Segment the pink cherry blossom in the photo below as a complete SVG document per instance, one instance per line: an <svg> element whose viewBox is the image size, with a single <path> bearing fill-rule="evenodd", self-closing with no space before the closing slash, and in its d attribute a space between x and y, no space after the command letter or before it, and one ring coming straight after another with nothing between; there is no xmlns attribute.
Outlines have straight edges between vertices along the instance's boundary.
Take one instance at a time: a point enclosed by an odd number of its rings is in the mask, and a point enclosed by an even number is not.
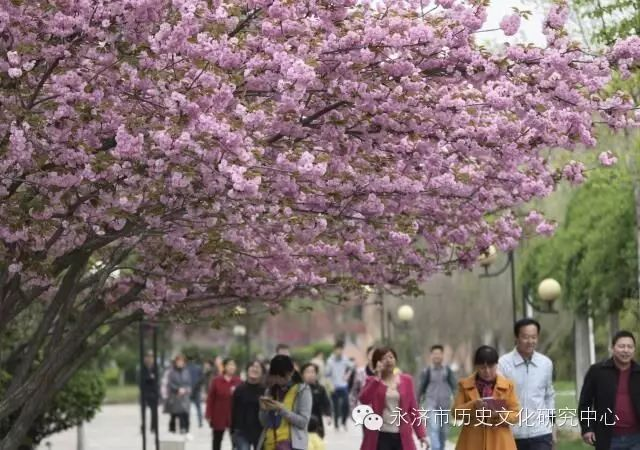
<svg viewBox="0 0 640 450"><path fill-rule="evenodd" d="M567 21L569 16L569 9L567 3L562 2L552 4L552 5L547 17L547 22L548 26L552 28L557 29L563 28Z"/></svg>
<svg viewBox="0 0 640 450"><path fill-rule="evenodd" d="M22 76L22 69L13 67L8 69L8 74L10 78L18 78Z"/></svg>
<svg viewBox="0 0 640 450"><path fill-rule="evenodd" d="M536 226L536 233L540 234L541 235L549 236L553 234L556 228L556 225L545 221L543 221Z"/></svg>
<svg viewBox="0 0 640 450"><path fill-rule="evenodd" d="M585 167L583 163L572 160L563 168L563 175L570 183L575 185L580 184L585 180L584 173Z"/></svg>
<svg viewBox="0 0 640 450"><path fill-rule="evenodd" d="M448 9L452 7L454 5L455 1L456 0L435 0L435 3L446 9Z"/></svg>
<svg viewBox="0 0 640 450"><path fill-rule="evenodd" d="M31 60L31 61L26 62L22 65L22 69L27 72L31 70L35 67L36 62L35 60Z"/></svg>
<svg viewBox="0 0 640 450"><path fill-rule="evenodd" d="M356 286L389 283L401 286L455 265L468 268L488 245L514 249L527 225L546 235L553 226L537 213L521 219L514 213L522 204L550 195L561 177L549 161L549 149L576 149L597 144L596 124L603 122L615 130L637 125L640 119L629 95L606 89L614 69L627 70L640 61L637 39L621 41L593 56L564 39L567 5L554 4L543 27L550 43L544 48L514 44L487 51L477 46L477 34L487 18L486 7L447 0L437 0L429 9L415 1L358 2L351 0L324 2L241 1L75 0L49 3L5 2L0 6L0 28L10 27L13 42L0 62L1 136L6 136L0 166L0 242L4 261L22 265L20 278L49 284L31 300L44 302L54 298L64 273L78 254L102 261L112 271L91 288L92 301L111 311L141 308L148 313L208 314L249 299L274 308L287 299L327 288L341 295L360 295ZM584 165L573 160L559 172L573 184L584 180ZM515 14L504 17L501 27L508 36L518 32L520 17ZM134 299L118 300L131 286L140 287ZM607 153L603 165L616 159ZM78 276L93 282L88 272Z"/></svg>
<svg viewBox="0 0 640 450"><path fill-rule="evenodd" d="M516 34L520 28L521 18L519 14L511 14L503 17L499 25L502 30L506 36L512 36Z"/></svg>
<svg viewBox="0 0 640 450"><path fill-rule="evenodd" d="M10 64L14 66L20 65L21 59L19 55L18 52L14 51L11 51L7 52L7 59Z"/></svg>
<svg viewBox="0 0 640 450"><path fill-rule="evenodd" d="M529 224L530 225L538 225L544 221L544 216L536 210L531 210L533 211L530 211L525 219L525 223Z"/></svg>
<svg viewBox="0 0 640 450"><path fill-rule="evenodd" d="M616 164L618 159L614 155L611 151L604 151L606 152L601 152L598 157L598 159L601 165L607 167Z"/></svg>

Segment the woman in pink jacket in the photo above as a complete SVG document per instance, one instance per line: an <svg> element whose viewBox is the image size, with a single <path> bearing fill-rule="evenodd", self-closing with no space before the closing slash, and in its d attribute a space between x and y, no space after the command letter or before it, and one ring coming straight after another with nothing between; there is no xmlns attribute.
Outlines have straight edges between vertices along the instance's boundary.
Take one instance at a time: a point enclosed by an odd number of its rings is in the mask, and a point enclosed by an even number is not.
<svg viewBox="0 0 640 450"><path fill-rule="evenodd" d="M389 347L382 347L375 350L372 357L372 366L376 368L374 376L368 377L359 399L362 404L371 406L375 415L382 417L382 427L377 431L364 428L364 438L360 450L416 450L413 435L414 431L424 448L428 448L426 437L426 419L421 418L418 409L412 377L406 374L395 373L397 357L396 351ZM367 419L376 420L371 415L364 418L367 425Z"/></svg>

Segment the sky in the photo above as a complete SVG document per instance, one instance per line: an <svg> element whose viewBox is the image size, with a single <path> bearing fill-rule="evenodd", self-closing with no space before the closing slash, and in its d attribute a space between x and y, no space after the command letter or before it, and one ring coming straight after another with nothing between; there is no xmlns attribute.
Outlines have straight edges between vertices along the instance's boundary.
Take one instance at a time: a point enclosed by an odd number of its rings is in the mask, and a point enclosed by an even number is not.
<svg viewBox="0 0 640 450"><path fill-rule="evenodd" d="M488 41L497 40L499 43L504 41L529 43L530 42L542 47L546 46L546 39L542 33L542 24L544 20L546 12L543 7L530 1L524 2L517 0L491 0L488 12L488 17L483 29L490 29L499 28L499 23L505 15L513 13L512 7L516 7L521 10L527 10L533 12L528 20L522 19L521 25L519 33L512 37L506 38L501 30L484 33L479 40L483 41Z"/></svg>

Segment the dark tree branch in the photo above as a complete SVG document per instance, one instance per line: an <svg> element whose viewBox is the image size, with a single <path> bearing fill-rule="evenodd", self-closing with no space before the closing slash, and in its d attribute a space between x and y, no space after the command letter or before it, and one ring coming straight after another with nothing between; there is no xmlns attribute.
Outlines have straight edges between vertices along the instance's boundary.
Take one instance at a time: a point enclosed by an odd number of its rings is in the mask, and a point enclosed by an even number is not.
<svg viewBox="0 0 640 450"><path fill-rule="evenodd" d="M73 351L60 345L60 352L56 354L61 363L58 370L53 377L44 374L37 385L37 389L33 393L29 401L21 405L20 413L8 433L0 443L0 450L11 450L15 449L27 433L30 425L41 412L43 404L49 403L55 395L83 365L87 363L97 352L128 326L134 322L142 319L142 311L136 311L135 313L113 322L107 332L98 336L94 342L90 345L83 341L77 351Z"/></svg>
<svg viewBox="0 0 640 450"><path fill-rule="evenodd" d="M234 37L244 29L254 18L258 16L261 11L261 9L256 9L248 14L245 18L245 19L240 22L229 34L229 37Z"/></svg>
<svg viewBox="0 0 640 450"><path fill-rule="evenodd" d="M345 105L350 105L350 102L342 100L325 107L310 116L306 117L299 123L304 126L309 126L317 119L328 113ZM266 140L267 144L272 144L278 141L284 137L285 134L279 133Z"/></svg>
<svg viewBox="0 0 640 450"><path fill-rule="evenodd" d="M43 75L31 96L27 105L28 110L32 109L43 87L46 82L50 77L59 64L63 57L58 57L51 63Z"/></svg>
<svg viewBox="0 0 640 450"><path fill-rule="evenodd" d="M102 236L95 237L94 239L88 240L81 246L55 259L52 265L54 275L55 274L59 274L74 261L77 256L84 253L90 254L121 238L126 236L133 232L135 227L131 221L127 221L126 225L118 232Z"/></svg>
<svg viewBox="0 0 640 450"><path fill-rule="evenodd" d="M0 277L0 335L2 334L4 329L14 315L14 311L19 301L19 282L20 278L18 275L14 275L7 281L9 275L8 270L4 270Z"/></svg>
<svg viewBox="0 0 640 450"><path fill-rule="evenodd" d="M11 295L12 298L5 300L11 304L11 309L7 308L7 313L0 314L0 336L4 333L8 325L25 310L43 293L48 289L48 286L38 286L33 288L30 292L26 293L22 290L18 285Z"/></svg>
<svg viewBox="0 0 640 450"><path fill-rule="evenodd" d="M38 352L42 346L51 326L62 309L62 316L66 316L69 304L73 302L75 298L78 279L83 271L89 258L89 254L79 254L77 259L71 266L65 275L55 296L52 300L46 311L44 316L30 341L24 357L13 376L11 384L6 394L9 395L16 390L22 381L28 374L36 358Z"/></svg>
<svg viewBox="0 0 640 450"><path fill-rule="evenodd" d="M76 327L67 333L64 338L56 342L57 346L49 353L44 354L44 359L37 369L28 376L17 380L14 376L13 382L19 383L15 388L7 393L0 401L0 421L21 408L26 402L33 403L33 395L41 385L51 378L51 374L59 374L68 363L64 355L77 356L92 334L110 318L134 301L144 288L144 284L136 284L115 302L111 310L101 301L92 302L85 310L81 317L76 321Z"/></svg>

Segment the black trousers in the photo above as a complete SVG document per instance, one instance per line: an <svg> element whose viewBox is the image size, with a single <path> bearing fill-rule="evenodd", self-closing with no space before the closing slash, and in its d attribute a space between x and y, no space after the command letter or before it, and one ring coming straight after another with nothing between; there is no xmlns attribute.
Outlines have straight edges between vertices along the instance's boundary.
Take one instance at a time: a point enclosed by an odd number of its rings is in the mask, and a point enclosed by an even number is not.
<svg viewBox="0 0 640 450"><path fill-rule="evenodd" d="M526 439L516 439L516 445L518 450L552 450L552 434L545 435Z"/></svg>
<svg viewBox="0 0 640 450"><path fill-rule="evenodd" d="M179 423L179 431L182 433L188 433L190 428L189 413L182 413L180 414L172 414L170 418L169 427L169 432L176 432L176 419Z"/></svg>
<svg viewBox="0 0 640 450"><path fill-rule="evenodd" d="M145 399L145 415L147 407L150 411L150 427L151 433L155 431L157 427L158 413L158 403L157 399Z"/></svg>
<svg viewBox="0 0 640 450"><path fill-rule="evenodd" d="M213 430L213 450L221 450L222 442L225 430Z"/></svg>
<svg viewBox="0 0 640 450"><path fill-rule="evenodd" d="M400 434L396 433L378 432L378 437L377 450L402 450L402 444Z"/></svg>

